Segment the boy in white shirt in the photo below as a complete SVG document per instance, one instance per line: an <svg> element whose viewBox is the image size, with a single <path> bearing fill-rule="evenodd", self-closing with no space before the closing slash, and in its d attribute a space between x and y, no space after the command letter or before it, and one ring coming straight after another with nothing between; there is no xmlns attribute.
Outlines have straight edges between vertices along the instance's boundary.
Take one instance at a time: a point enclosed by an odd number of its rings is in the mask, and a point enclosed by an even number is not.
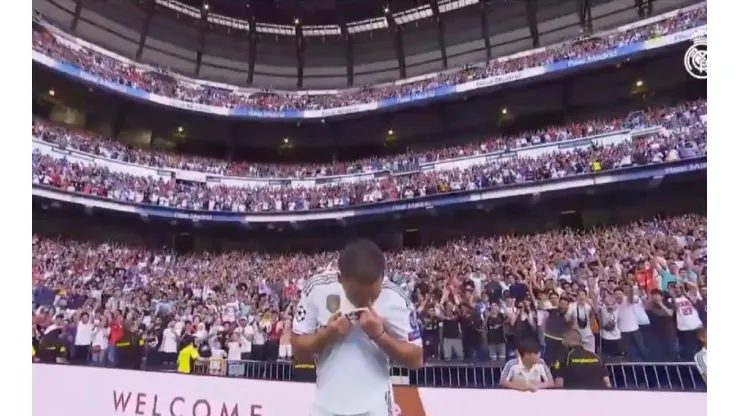
<svg viewBox="0 0 740 416"><path fill-rule="evenodd" d="M702 328L697 330L697 337L702 346L702 349L694 355L694 360L705 382L707 382L707 334L706 329Z"/></svg>
<svg viewBox="0 0 740 416"><path fill-rule="evenodd" d="M504 388L533 392L542 389L553 388L555 385L553 377L547 364L540 357L540 347L536 343L524 341L517 347L518 357L508 361L503 368L501 376L500 386Z"/></svg>
<svg viewBox="0 0 740 416"><path fill-rule="evenodd" d="M391 413L393 406L389 358L398 364L414 369L423 365L420 331L417 324L414 306L395 284L383 282L385 260L382 251L374 244L366 239L347 245L339 257L339 274L331 272L316 276L306 282L294 321L291 342L295 356L299 359L316 356L317 390L311 416L343 416L347 415L386 416Z"/></svg>

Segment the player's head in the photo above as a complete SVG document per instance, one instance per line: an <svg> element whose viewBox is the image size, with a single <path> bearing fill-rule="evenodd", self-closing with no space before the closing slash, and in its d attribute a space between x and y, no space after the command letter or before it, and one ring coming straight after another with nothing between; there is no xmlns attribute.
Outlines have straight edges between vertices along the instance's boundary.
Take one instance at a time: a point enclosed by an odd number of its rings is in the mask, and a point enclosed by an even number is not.
<svg viewBox="0 0 740 416"><path fill-rule="evenodd" d="M355 306L362 307L371 305L381 292L385 266L384 255L378 246L371 241L363 239L348 244L341 253L338 263L339 271L339 280L343 287L347 297Z"/></svg>
<svg viewBox="0 0 740 416"><path fill-rule="evenodd" d="M540 357L540 348L537 343L526 340L520 343L517 347L517 351L521 360L525 365L529 366L533 365L539 361Z"/></svg>
<svg viewBox="0 0 740 416"><path fill-rule="evenodd" d="M697 337L700 343L703 347L707 347L707 330L704 328L699 328L697 331Z"/></svg>

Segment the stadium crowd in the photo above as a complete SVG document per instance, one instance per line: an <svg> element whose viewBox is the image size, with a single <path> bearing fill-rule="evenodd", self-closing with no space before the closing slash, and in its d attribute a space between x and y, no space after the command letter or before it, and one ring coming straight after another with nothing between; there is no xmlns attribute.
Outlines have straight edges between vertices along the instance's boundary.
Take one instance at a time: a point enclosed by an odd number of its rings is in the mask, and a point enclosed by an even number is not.
<svg viewBox="0 0 740 416"><path fill-rule="evenodd" d="M405 172L419 168L420 164L446 160L467 156L483 155L502 150L513 150L535 145L576 139L636 127L654 125L663 114L659 111L650 113L633 113L625 119L601 120L592 120L525 132L511 137L491 138L485 141L422 151L368 158L349 162L337 162L329 164L274 164L245 162L178 154L150 149L134 148L102 136L83 131L74 131L38 120L34 121L33 136L65 148L82 151L112 159L151 167L172 168L238 177L267 178L309 178L388 171L393 172ZM697 112L705 111L705 103L697 103ZM682 110L677 108L665 111L671 113Z"/></svg>
<svg viewBox="0 0 740 416"><path fill-rule="evenodd" d="M526 339L546 346L547 340L575 327L581 333L586 347L608 357L661 361L690 360L699 348L695 332L707 323L707 239L706 216L692 215L635 222L627 225L579 232L564 230L525 236L503 236L452 241L447 244L387 253L386 278L401 287L416 305L427 358L497 360L511 356L517 343ZM144 334L147 362L151 365L173 362L181 340L188 335L195 338L203 356L233 359L273 360L290 358L291 316L304 284L312 274L329 272L339 253L299 254L274 254L247 252L177 254L110 242L105 244L33 237L33 342L55 329L61 330L61 340L73 361L109 365L116 361L116 341L122 336L124 322Z"/></svg>
<svg viewBox="0 0 740 416"><path fill-rule="evenodd" d="M85 162L71 162L57 153L43 154L35 150L32 157L32 183L124 201L195 210L244 212L289 211L351 206L466 190L474 190L530 181L537 181L635 166L675 161L706 155L706 125L700 117L706 113L706 102L696 102L657 111L636 112L623 119L606 123L591 123L600 127L587 133L580 130L579 136L587 136L591 133L649 126L662 126L659 132L611 145L593 145L586 148L560 149L531 158L523 157L494 160L462 169L405 172L353 183L335 183L312 187L263 185L233 186L140 176L110 171L105 165ZM45 140L84 150L118 149L118 155L147 155L142 151L131 151L110 141L98 142L59 127L47 127L38 123L34 128L34 134ZM290 173L297 169L285 168Z"/></svg>
<svg viewBox="0 0 740 416"><path fill-rule="evenodd" d="M606 35L545 48L533 53L509 59L499 59L480 65L471 65L450 73L441 73L434 77L402 84L384 85L343 91L336 94L247 93L197 84L167 75L167 71L142 69L133 64L123 62L48 32L33 31L33 49L59 62L72 65L107 81L128 86L156 94L189 102L224 107L275 111L298 110L313 110L342 107L423 93L440 87L457 85L465 82L514 72L573 59L583 59L599 55L613 48L644 41L706 24L706 7L679 14L661 21L624 31L619 31Z"/></svg>

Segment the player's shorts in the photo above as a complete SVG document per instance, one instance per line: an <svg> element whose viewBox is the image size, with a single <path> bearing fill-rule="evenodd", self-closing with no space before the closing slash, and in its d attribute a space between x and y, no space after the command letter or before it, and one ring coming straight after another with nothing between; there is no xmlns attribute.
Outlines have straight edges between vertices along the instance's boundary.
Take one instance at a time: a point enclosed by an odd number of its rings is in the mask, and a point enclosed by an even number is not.
<svg viewBox="0 0 740 416"><path fill-rule="evenodd" d="M378 406L378 408L368 412L357 414L348 415L342 414L338 414L327 411L320 407L314 406L311 411L310 416L394 416L393 408L385 404L381 405L383 406Z"/></svg>

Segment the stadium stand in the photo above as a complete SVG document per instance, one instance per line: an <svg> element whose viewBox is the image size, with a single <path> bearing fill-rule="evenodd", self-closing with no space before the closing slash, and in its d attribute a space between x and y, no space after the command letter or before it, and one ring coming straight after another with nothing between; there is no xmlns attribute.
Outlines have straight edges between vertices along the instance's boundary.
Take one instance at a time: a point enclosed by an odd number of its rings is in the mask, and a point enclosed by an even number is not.
<svg viewBox="0 0 740 416"><path fill-rule="evenodd" d="M135 64L124 62L95 50L81 46L58 31L51 32L40 28L34 31L33 44L34 50L60 63L67 63L103 80L123 85L155 94L188 102L222 107L277 111L298 110L316 110L342 107L419 94L444 86L452 86L465 82L514 72L571 59L584 59L601 54L612 48L640 42L707 24L705 7L671 17L653 24L611 34L605 37L597 37L580 42L568 42L564 44L546 48L540 52L511 59L498 59L481 66L469 66L451 74L445 73L433 78L405 84L355 90L346 93L317 95L309 94L257 94L253 97L238 92L186 82L164 75L159 71L140 68Z"/></svg>
<svg viewBox="0 0 740 416"><path fill-rule="evenodd" d="M183 249L170 241L141 244L120 241L102 226L93 240L86 233L98 221L115 223L104 203L240 214L309 211L325 212L396 201L416 201L437 195L524 187L571 178L604 175L649 167L665 167L664 174L706 170L707 148L707 101L683 99L668 105L644 107L615 116L596 118L492 137L482 142L462 141L432 149L332 163L269 163L234 161L133 146L85 129L37 118L33 121L32 186L42 211L73 199L91 211L92 201L104 202L101 216L76 230L78 220L62 216L69 224L63 235L45 229L49 222L64 222L50 213L34 211L33 264L33 344L36 349L46 334L57 329L69 363L81 365L119 367L122 359L115 345L125 324L140 329L144 342L139 369L172 372L182 340L194 338L201 357L193 371L197 374L287 381L298 379L289 346L291 320L304 285L310 276L332 268L339 254L318 244L309 252L268 249L268 235L261 250ZM623 389L703 391L707 384L689 362L700 348L695 331L707 325L707 220L705 214L655 210L662 215L627 214L619 221L597 227L548 227L549 231L498 234L472 237L461 226L461 236L438 243L387 251L387 278L407 293L415 305L428 365L421 370L391 369L395 383L423 387L494 388L498 383L503 362L514 356L517 343L527 340L542 346L548 314L560 311L606 361L613 386ZM262 93L253 95L195 84L165 70L154 71L120 60L98 48L89 48L45 22L34 26L32 50L110 82L193 103L260 110L306 110L329 109L424 93L436 88L573 59L585 59L615 48L706 25L706 7L700 7L633 29L554 46L509 59L500 59L414 82L370 87L333 94ZM335 239L311 229L317 241Z"/></svg>
<svg viewBox="0 0 740 416"><path fill-rule="evenodd" d="M430 171L422 171L418 161L430 159L423 155L406 155L400 165L416 164L417 169L390 170L392 174L370 179L358 176L347 183L336 184L325 172L333 172L333 166L296 167L286 166L237 165L199 159L187 160L176 156L130 151L108 140L97 142L88 135L75 133L41 123L34 126L34 136L47 142L105 157L99 162L90 163L83 158L78 162L61 158L59 153L41 145L34 151L32 180L34 184L59 188L72 192L80 192L124 201L199 210L244 212L287 211L342 207L469 190L485 189L505 185L559 178L593 172L600 172L649 164L664 163L706 156L706 127L702 118L706 113L705 101L649 112L636 112L610 122L594 121L563 128L554 127L538 135L531 132L517 137L495 139L488 143L500 143L504 149L511 150L523 145L541 149L536 156L487 161L485 157L456 162L454 158ZM143 163L215 172L276 172L274 179L290 177L297 172L313 171L326 180L324 184L312 187L284 185L282 183L245 181L235 186L167 180L136 172L124 173L104 161L106 157L136 164ZM597 137L601 133L617 133L626 130L637 131L658 126L658 130L649 130L650 134L624 137L617 142L606 144L600 142L574 149L550 148L536 145L560 141L574 142L581 138ZM362 161L351 164L367 172L373 172L373 166L393 166L399 161L379 159L369 164ZM454 153L455 149L447 149L431 156L432 161ZM487 144L482 144L478 153L486 155Z"/></svg>
<svg viewBox="0 0 740 416"><path fill-rule="evenodd" d="M678 344L675 326L667 333L658 311L658 298L706 321L707 296L706 279L706 217L691 215L640 222L578 234L566 231L519 237L501 237L452 241L445 245L388 254L388 278L409 292L418 308L428 358L489 361L488 340L504 343L510 357L517 335L508 331L501 339L483 338L479 331L490 316L490 304L501 302L500 313L507 317L521 313L516 304L524 302L537 315L552 307L559 297L572 300L571 314L579 300L608 315L614 306L613 290L619 287L641 299L640 313L647 319L641 328L646 344L608 352L621 359L624 354L636 362L654 361L663 363L693 356L697 344ZM156 368L177 348L176 340L187 333L201 340L201 353L210 348L214 357L260 361L275 361L288 339L289 320L301 289L309 275L325 269L338 256L334 251L314 255L257 253L253 252L179 255L171 251L153 251L112 242L101 244L34 237L33 253L35 338L51 325L62 327L72 355L81 312L94 316L88 325L92 328L93 361L99 365L111 365L110 327L128 318L145 324L147 337L147 367ZM612 367L612 375L622 387L670 386L679 373L687 389L701 385L692 369L674 364L632 364L626 367ZM481 383L478 387L491 386L497 373L473 368L440 367L410 376L424 385ZM462 340L462 356L445 356L440 343L448 334L437 330L437 322L461 321L462 333L452 334ZM234 374L257 376L269 367L248 363L229 369ZM597 332L598 339L621 339L619 327L609 329L602 315ZM444 316L445 304L460 304L461 316ZM285 379L291 377L287 367L279 365L271 377ZM579 298L580 288L588 288L590 295L585 299ZM531 289L533 296L531 306L524 300ZM655 287L662 291L660 297L649 293ZM555 256L551 247L563 247ZM537 336L536 327L526 336Z"/></svg>

